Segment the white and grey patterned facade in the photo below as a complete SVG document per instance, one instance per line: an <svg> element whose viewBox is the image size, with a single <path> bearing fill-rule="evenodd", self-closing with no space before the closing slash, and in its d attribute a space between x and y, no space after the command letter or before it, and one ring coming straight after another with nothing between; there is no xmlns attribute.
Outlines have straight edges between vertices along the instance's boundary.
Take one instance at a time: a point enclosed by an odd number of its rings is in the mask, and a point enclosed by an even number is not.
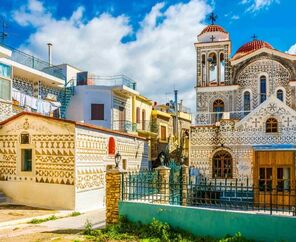
<svg viewBox="0 0 296 242"><path fill-rule="evenodd" d="M291 150L296 148L296 105L295 101L296 75L296 57L276 50L267 43L262 41L254 40L242 46L231 59L230 56L231 43L228 33L220 26L208 26L198 37L198 43L195 43L197 55L196 109L196 126L191 128L190 137L190 164L198 168L203 177L213 178L213 156L219 151L224 150L230 153L233 159L232 168L232 178L243 179L247 177L251 178L253 173L253 158L258 147L271 150L281 147ZM278 129L276 133L266 133L266 121L270 118L275 118L278 123ZM215 62L209 57L213 53L221 53L225 54L223 71L218 58ZM216 75L216 79L211 78L211 74ZM219 108L217 110L215 104L218 103ZM202 59L202 53L206 58Z"/></svg>

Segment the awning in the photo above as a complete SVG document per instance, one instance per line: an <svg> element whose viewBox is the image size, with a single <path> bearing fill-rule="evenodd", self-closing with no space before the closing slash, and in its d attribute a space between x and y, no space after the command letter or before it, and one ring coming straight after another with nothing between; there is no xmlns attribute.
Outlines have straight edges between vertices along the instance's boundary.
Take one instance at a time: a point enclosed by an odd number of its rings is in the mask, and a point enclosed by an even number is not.
<svg viewBox="0 0 296 242"><path fill-rule="evenodd" d="M254 145L253 148L255 151L278 151L276 150L283 151L296 151L296 145L290 144L270 144L266 145Z"/></svg>

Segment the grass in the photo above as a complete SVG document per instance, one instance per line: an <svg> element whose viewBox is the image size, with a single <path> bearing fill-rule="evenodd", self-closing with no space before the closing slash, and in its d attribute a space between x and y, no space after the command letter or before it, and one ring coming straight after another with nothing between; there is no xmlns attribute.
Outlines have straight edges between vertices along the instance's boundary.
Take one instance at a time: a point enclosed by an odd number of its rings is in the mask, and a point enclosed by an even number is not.
<svg viewBox="0 0 296 242"><path fill-rule="evenodd" d="M94 241L130 241L153 242L195 242L247 242L252 241L242 237L240 233L238 233L234 236L226 236L225 238L217 239L209 237L199 236L195 236L191 234L181 230L177 230L172 228L169 224L158 221L154 219L149 225L144 225L140 223L133 223L129 222L126 218L121 218L119 223L115 225L108 226L104 229L98 230L94 230L91 223L87 221L85 228L83 232L87 239Z"/></svg>
<svg viewBox="0 0 296 242"><path fill-rule="evenodd" d="M38 224L43 223L49 221L59 219L54 215L51 216L46 218L40 219L33 219L28 223L34 224Z"/></svg>
<svg viewBox="0 0 296 242"><path fill-rule="evenodd" d="M82 214L79 212L75 211L71 213L70 216L73 217L80 216Z"/></svg>

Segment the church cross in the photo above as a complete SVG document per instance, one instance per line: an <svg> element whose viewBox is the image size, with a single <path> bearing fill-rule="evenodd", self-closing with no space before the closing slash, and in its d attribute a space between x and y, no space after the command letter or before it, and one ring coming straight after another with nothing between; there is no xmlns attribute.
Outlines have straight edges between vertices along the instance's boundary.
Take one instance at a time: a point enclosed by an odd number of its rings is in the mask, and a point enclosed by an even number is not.
<svg viewBox="0 0 296 242"><path fill-rule="evenodd" d="M257 40L257 36L255 34L251 37L253 40Z"/></svg>
<svg viewBox="0 0 296 242"><path fill-rule="evenodd" d="M256 117L255 120L251 123L255 124L255 128L257 128L258 124L260 123Z"/></svg>
<svg viewBox="0 0 296 242"><path fill-rule="evenodd" d="M210 38L213 43L216 38L212 35Z"/></svg>
<svg viewBox="0 0 296 242"><path fill-rule="evenodd" d="M218 16L214 14L214 13L213 11L209 17L209 21L210 20L212 25L214 25L218 17Z"/></svg>
<svg viewBox="0 0 296 242"><path fill-rule="evenodd" d="M291 120L292 121L288 116L286 120L283 121L288 124L287 125L289 128L290 124Z"/></svg>

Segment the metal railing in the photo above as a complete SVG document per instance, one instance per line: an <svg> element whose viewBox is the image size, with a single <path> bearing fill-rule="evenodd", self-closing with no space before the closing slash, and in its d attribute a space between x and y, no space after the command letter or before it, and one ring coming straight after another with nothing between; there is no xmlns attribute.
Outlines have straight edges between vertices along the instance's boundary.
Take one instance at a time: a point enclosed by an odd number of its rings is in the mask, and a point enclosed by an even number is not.
<svg viewBox="0 0 296 242"><path fill-rule="evenodd" d="M179 205L195 207L231 210L249 211L273 214L283 214L296 216L296 188L295 184L285 187L281 185L274 186L264 186L257 184L251 184L247 178L242 182L237 179L215 179L209 180L203 179L196 183L189 181L182 180L182 175L179 176L179 179L162 180L160 175L154 171L150 171L144 175L140 172L131 174L124 174L122 181L122 200L131 200L139 202L144 202L158 204L164 204ZM153 179L146 178L153 175Z"/></svg>
<svg viewBox="0 0 296 242"><path fill-rule="evenodd" d="M9 59L16 62L29 67L45 73L58 78L64 80L64 74L63 76L62 71L59 67L55 66L52 66L47 62L36 57L28 54L12 47L4 44L0 42L0 45L9 50L12 51L12 55Z"/></svg>
<svg viewBox="0 0 296 242"><path fill-rule="evenodd" d="M90 75L88 78L89 83L95 85L115 86L119 86L123 85L130 88L134 90L136 90L136 82L132 79L126 76L127 75L120 74L122 75L106 76L100 76Z"/></svg>
<svg viewBox="0 0 296 242"><path fill-rule="evenodd" d="M158 132L158 127L157 123L149 120L145 121L141 121L138 123L132 123L131 121L123 120L115 120L114 122L113 120L113 125L112 129L124 132L129 132L146 131L156 133Z"/></svg>
<svg viewBox="0 0 296 242"><path fill-rule="evenodd" d="M233 119L240 120L242 119L250 113L252 111L232 111L226 112L199 112L195 114L195 125L207 125L214 124L222 119Z"/></svg>

